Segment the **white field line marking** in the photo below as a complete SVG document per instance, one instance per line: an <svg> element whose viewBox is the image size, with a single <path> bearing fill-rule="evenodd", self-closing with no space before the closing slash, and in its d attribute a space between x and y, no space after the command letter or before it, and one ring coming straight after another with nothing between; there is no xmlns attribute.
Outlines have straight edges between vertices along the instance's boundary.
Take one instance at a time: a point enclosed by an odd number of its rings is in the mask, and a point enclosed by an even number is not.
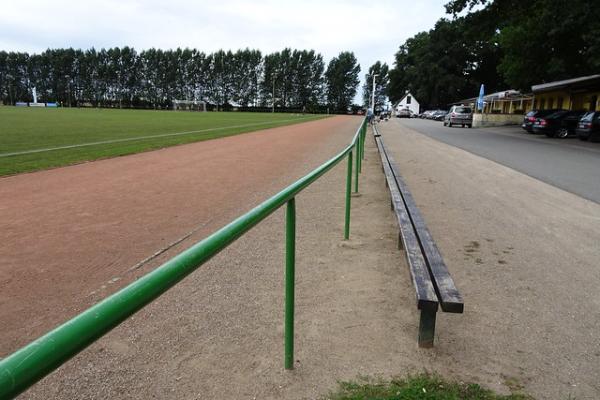
<svg viewBox="0 0 600 400"><path fill-rule="evenodd" d="M106 144L116 143L140 140L155 138L166 137L208 132L229 129L233 129L272 124L276 124L284 122L298 121L299 120L308 119L311 117L299 117L301 118L256 123L213 128L209 128L201 130L180 132L154 135L142 136L127 138L93 142L50 148L44 148L17 152L5 153L0 153L0 158L21 155L31 154L51 151L75 148Z"/></svg>

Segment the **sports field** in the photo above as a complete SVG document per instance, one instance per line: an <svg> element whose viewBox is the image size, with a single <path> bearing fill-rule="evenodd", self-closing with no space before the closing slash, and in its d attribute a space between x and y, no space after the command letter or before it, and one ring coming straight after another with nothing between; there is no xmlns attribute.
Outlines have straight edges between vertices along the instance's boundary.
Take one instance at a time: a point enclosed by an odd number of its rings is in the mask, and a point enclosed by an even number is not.
<svg viewBox="0 0 600 400"><path fill-rule="evenodd" d="M205 140L317 119L324 116L274 113L202 112L183 112L139 110L81 109L60 108L56 109L0 107L0 175L7 175L67 165L80 162L141 152L174 145Z"/></svg>

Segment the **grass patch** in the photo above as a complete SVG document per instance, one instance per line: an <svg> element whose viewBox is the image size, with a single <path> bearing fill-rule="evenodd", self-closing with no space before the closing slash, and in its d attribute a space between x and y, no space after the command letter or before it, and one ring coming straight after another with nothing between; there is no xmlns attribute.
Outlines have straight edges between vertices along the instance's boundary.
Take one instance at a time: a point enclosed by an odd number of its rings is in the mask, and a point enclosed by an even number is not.
<svg viewBox="0 0 600 400"><path fill-rule="evenodd" d="M448 400L533 400L533 398L524 394L498 395L487 389L483 388L477 384L447 381L436 375L422 374L400 379L394 379L390 381L377 381L367 378L361 378L359 382L343 382L339 384L339 389L323 398L329 400Z"/></svg>
<svg viewBox="0 0 600 400"><path fill-rule="evenodd" d="M176 112L168 111L60 108L55 109L41 108L0 107L0 175L6 175L68 165L81 162L142 152L175 145L217 138L323 118L324 116L274 113L210 112ZM34 151L28 154L9 154ZM69 148L55 149L66 146L75 146ZM111 143L95 143L115 141Z"/></svg>

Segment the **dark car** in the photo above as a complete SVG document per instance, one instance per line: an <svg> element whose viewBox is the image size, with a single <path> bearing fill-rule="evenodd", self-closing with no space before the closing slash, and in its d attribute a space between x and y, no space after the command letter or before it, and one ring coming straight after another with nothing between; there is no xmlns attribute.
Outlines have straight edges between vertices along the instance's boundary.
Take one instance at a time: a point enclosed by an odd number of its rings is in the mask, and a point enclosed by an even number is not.
<svg viewBox="0 0 600 400"><path fill-rule="evenodd" d="M436 121L443 121L448 112L443 110L437 110L432 114L431 119L435 120Z"/></svg>
<svg viewBox="0 0 600 400"><path fill-rule="evenodd" d="M542 118L537 118L533 126L534 133L542 133L549 137L565 138L570 135L575 135L575 130L580 118L584 115L585 111L559 111Z"/></svg>
<svg viewBox="0 0 600 400"><path fill-rule="evenodd" d="M577 136L582 140L589 140L593 142L600 142L600 111L590 111L583 116L579 121L576 130Z"/></svg>
<svg viewBox="0 0 600 400"><path fill-rule="evenodd" d="M533 125L537 118L541 118L559 111L565 111L561 109L548 109L546 110L533 110L528 112L524 117L522 127L524 129L529 133L533 133Z"/></svg>

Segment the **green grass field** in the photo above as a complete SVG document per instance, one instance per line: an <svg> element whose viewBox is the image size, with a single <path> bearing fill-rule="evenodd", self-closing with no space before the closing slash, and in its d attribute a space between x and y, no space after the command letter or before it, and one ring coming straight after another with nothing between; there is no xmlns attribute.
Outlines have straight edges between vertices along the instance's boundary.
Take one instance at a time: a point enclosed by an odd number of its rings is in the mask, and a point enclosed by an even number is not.
<svg viewBox="0 0 600 400"><path fill-rule="evenodd" d="M0 107L0 176L61 166L87 161L136 153L181 144L205 140L318 119L324 116L289 114L218 112L176 112L168 111L59 108L55 109L37 108Z"/></svg>

